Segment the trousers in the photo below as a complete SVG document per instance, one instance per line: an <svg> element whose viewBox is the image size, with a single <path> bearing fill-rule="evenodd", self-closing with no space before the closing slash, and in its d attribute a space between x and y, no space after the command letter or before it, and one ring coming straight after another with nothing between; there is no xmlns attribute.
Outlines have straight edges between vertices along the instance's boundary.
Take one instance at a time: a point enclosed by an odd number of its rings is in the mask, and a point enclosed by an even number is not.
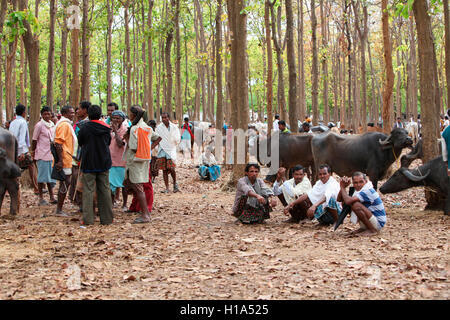
<svg viewBox="0 0 450 320"><path fill-rule="evenodd" d="M90 225L94 224L94 212L93 203L95 190L97 193L97 200L100 219L100 223L103 225L107 225L113 223L113 216L111 196L109 181L109 171L98 173L83 173L82 177L83 185L83 194L82 198L83 210L83 220L85 225Z"/></svg>

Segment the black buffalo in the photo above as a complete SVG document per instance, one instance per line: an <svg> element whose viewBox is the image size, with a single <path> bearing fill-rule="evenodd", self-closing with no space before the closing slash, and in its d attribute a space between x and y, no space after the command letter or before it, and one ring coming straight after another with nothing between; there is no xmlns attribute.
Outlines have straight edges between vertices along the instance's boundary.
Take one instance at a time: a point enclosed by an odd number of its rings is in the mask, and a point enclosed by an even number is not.
<svg viewBox="0 0 450 320"><path fill-rule="evenodd" d="M18 198L19 184L17 178L21 176L21 171L19 167L9 158L7 152L2 148L0 148L0 211L1 209L6 191L10 194L11 199L10 204L10 215L15 216L18 210Z"/></svg>
<svg viewBox="0 0 450 320"><path fill-rule="evenodd" d="M447 166L440 155L415 169L408 169L403 167L398 170L380 187L380 191L384 194L391 193L395 193L409 188L421 186L426 186L434 190L445 199L444 208L443 208L446 215L448 215L450 211L450 198L448 194L449 190L448 186L449 184L449 178L447 174Z"/></svg>
<svg viewBox="0 0 450 320"><path fill-rule="evenodd" d="M409 166L414 160L423 158L423 143L421 138L414 147L411 152L401 157L401 167L404 167L408 168Z"/></svg>
<svg viewBox="0 0 450 320"><path fill-rule="evenodd" d="M310 168L312 173L310 177L314 180L315 176L314 160L312 156L311 147L311 140L313 136L312 134L280 134L276 133L273 137L278 137L279 167L284 167L288 173L290 169L299 164L306 168ZM271 151L272 137L270 137L257 142L257 156L258 162L264 165L270 166L272 164L264 161L260 156L265 154L266 151L269 158L271 155ZM276 177L276 172L277 168L270 168L272 169L266 179L267 181L274 182Z"/></svg>
<svg viewBox="0 0 450 320"><path fill-rule="evenodd" d="M400 155L403 148L412 146L413 142L405 129L399 128L395 128L389 136L378 132L369 132L359 135L340 135L332 132L328 132L314 136L311 141L311 147L316 167L316 172L318 172L318 166L322 164L328 164L335 173L341 176L351 176L356 170L368 174L376 190L378 181L384 177L388 169L392 164Z"/></svg>

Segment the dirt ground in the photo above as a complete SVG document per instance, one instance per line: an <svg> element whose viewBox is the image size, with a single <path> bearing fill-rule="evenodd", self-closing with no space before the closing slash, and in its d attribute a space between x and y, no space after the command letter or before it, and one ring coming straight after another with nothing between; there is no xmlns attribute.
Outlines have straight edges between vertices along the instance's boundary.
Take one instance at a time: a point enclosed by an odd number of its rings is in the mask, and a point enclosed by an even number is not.
<svg viewBox="0 0 450 320"><path fill-rule="evenodd" d="M249 226L236 223L230 212L234 197L234 193L221 191L221 185L228 177L228 171L215 183L200 181L195 168L179 167L178 176L181 193L162 195L163 182L160 174L155 184L155 205L151 223L144 225L130 224L136 216L116 208L114 225L100 226L97 218L96 225L86 228L80 227L79 215L66 218L52 216L54 207L37 207L37 198L30 189L22 191L22 205L20 214L15 221L0 219L0 299L450 299L449 233L450 219L441 212L422 211L425 204L422 189L417 189L382 197L386 204L388 221L381 234L371 237L348 237L344 234L357 227L348 220L334 233L331 227L318 228L312 223L294 225L285 223L280 203L266 224ZM4 217L8 208L7 202L2 211ZM68 205L73 213L76 208Z"/></svg>

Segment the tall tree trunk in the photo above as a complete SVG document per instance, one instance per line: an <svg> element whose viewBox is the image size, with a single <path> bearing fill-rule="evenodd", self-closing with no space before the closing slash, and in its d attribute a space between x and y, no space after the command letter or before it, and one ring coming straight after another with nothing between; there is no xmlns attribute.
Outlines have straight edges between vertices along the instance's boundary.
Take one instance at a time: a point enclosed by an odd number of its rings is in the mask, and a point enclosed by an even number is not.
<svg viewBox="0 0 450 320"><path fill-rule="evenodd" d="M393 126L392 122L390 109L392 104L392 97L394 82L394 75L392 63L392 49L389 28L389 13L387 10L387 6L388 0L382 0L382 23L383 41L386 79L384 87L383 96L382 114L383 124L383 129L384 133L389 134L391 131Z"/></svg>
<svg viewBox="0 0 450 320"><path fill-rule="evenodd" d="M61 99L59 105L60 107L64 106L67 102L67 49L68 31L66 21L66 16L64 13L63 17L63 21L60 25L61 31L61 41L60 60L60 64L62 69L61 80Z"/></svg>
<svg viewBox="0 0 450 320"><path fill-rule="evenodd" d="M20 41L20 65L19 70L20 74L19 78L20 88L20 95L19 102L25 105L27 105L25 89L25 79L27 75L27 71L25 61L25 59L26 61L24 44L22 40L18 40Z"/></svg>
<svg viewBox="0 0 450 320"><path fill-rule="evenodd" d="M274 122L272 109L273 95L273 65L272 48L271 37L269 12L270 10L270 0L265 0L265 15L264 19L265 23L265 33L267 48L267 78L266 82L267 90L267 114L268 130L268 134L271 134L273 127L273 120Z"/></svg>
<svg viewBox="0 0 450 320"><path fill-rule="evenodd" d="M248 86L246 54L246 47L247 29L246 24L247 16L245 12L245 0L227 0L227 5L231 36L231 69L230 76L231 84L232 126L234 130L238 129L247 130L248 122ZM237 181L242 175L245 164L237 164L237 147L235 143L233 159L234 160L233 171L230 180L229 185L235 187ZM245 149L245 154L247 154L247 145Z"/></svg>
<svg viewBox="0 0 450 320"><path fill-rule="evenodd" d="M410 91L411 103L411 107L413 114L414 119L417 120L418 112L418 105L417 100L418 102L417 89L417 64L416 45L413 16L409 20L409 29L410 51L411 74Z"/></svg>
<svg viewBox="0 0 450 320"><path fill-rule="evenodd" d="M150 119L154 119L154 108L153 103L154 99L153 94L153 58L152 39L151 35L148 35L147 43L148 47L148 63L149 67L148 82L148 111ZM147 20L148 30L152 30L152 11L154 4L154 0L149 0L149 6Z"/></svg>
<svg viewBox="0 0 450 320"><path fill-rule="evenodd" d="M54 80L54 75L55 53L55 33L56 7L56 0L50 0L50 30L49 49L47 63L47 89L46 102L49 107L53 110L54 100L53 86Z"/></svg>
<svg viewBox="0 0 450 320"><path fill-rule="evenodd" d="M223 74L222 67L222 24L221 20L222 14L222 0L218 0L217 4L216 19L215 21L216 25L216 81L217 99L216 122L216 126L217 130L222 130L223 126L223 89L222 78Z"/></svg>
<svg viewBox="0 0 450 320"><path fill-rule="evenodd" d="M179 125L181 125L183 118L182 100L181 93L181 51L180 28L179 24L180 8L180 0L176 0L175 27L176 36L175 34L176 44L176 57L175 68L176 88L175 92L176 96L175 97L176 113Z"/></svg>
<svg viewBox="0 0 450 320"><path fill-rule="evenodd" d="M311 0L311 14L312 44L312 68L311 72L312 76L312 100L313 122L317 126L319 119L319 114L318 91L318 78L319 74L318 67L318 63L317 40L317 20L315 10L315 0Z"/></svg>
<svg viewBox="0 0 450 320"><path fill-rule="evenodd" d="M423 148L423 162L426 162L439 155L439 149L436 141L440 137L439 130L439 119L437 116L440 111L435 99L436 91L436 83L437 71L436 58L431 26L431 20L428 11L427 0L415 0L413 6L413 10L415 18L418 40L418 48L420 79L421 107L421 112ZM426 200L428 204L427 208L435 208L440 205L438 197L430 191L425 191Z"/></svg>
<svg viewBox="0 0 450 320"><path fill-rule="evenodd" d="M298 121L297 98L297 78L295 62L294 35L294 21L292 5L292 0L285 0L286 13L287 27L286 35L287 39L287 55L289 75L289 120L292 133L293 132L298 132Z"/></svg>
<svg viewBox="0 0 450 320"><path fill-rule="evenodd" d="M166 37L165 50L165 58L166 74L167 82L165 98L165 111L170 113L171 117L173 116L172 109L172 95L173 77L172 73L171 52L171 48L173 41L173 26L169 26ZM172 0L171 6L174 7L175 5L175 0ZM169 14L166 16L170 16Z"/></svg>
<svg viewBox="0 0 450 320"><path fill-rule="evenodd" d="M3 110L3 82L2 78L3 62L3 53L2 44L0 40L0 125L1 127L6 119L4 119ZM4 33L3 32L3 28L7 10L7 0L1 0L0 5L0 34Z"/></svg>
<svg viewBox="0 0 450 320"><path fill-rule="evenodd" d="M347 128L353 127L353 129L356 129L353 124L352 111L353 113L352 94L352 44L349 25L348 20L347 14L350 15L349 4L347 0L344 0L344 6L345 28L345 33L347 41L347 50L346 54L348 63L348 70L347 68L348 77L347 88L348 100L347 102L348 104L347 108L346 121Z"/></svg>
<svg viewBox="0 0 450 320"><path fill-rule="evenodd" d="M443 0L443 6L445 26L445 72L447 88L447 109L449 109L450 107L450 92L449 88L450 84L450 20L449 13L448 0Z"/></svg>
<svg viewBox="0 0 450 320"><path fill-rule="evenodd" d="M281 27L276 25L281 24L281 7L278 7L277 18L275 16L274 7L275 1L270 3L272 34L273 43L275 47L277 64L278 76L277 102L277 109L280 114L280 116L283 120L287 120L285 101L285 91L283 73L283 63L282 54L283 52L281 40Z"/></svg>
<svg viewBox="0 0 450 320"><path fill-rule="evenodd" d="M75 27L71 31L71 56L72 74L72 78L70 88L70 95L69 97L70 105L74 107L78 106L80 99L80 87L79 64L79 29ZM73 5L78 6L79 3L78 0L73 0L72 3Z"/></svg>
<svg viewBox="0 0 450 320"><path fill-rule="evenodd" d="M126 100L127 110L129 110L132 105L132 94L131 83L132 79L131 72L131 55L129 27L129 0L124 3L124 13L125 35L125 56L126 78L126 95L127 93Z"/></svg>
<svg viewBox="0 0 450 320"><path fill-rule="evenodd" d="M6 114L7 120L11 120L13 116L14 112L13 111L15 106L16 100L15 71L14 73L15 67L15 57L17 49L18 41L18 37L13 42L8 43L8 48L6 53L5 80L5 96Z"/></svg>
<svg viewBox="0 0 450 320"><path fill-rule="evenodd" d="M112 102L112 77L111 64L112 56L111 58L112 52L112 26L114 18L113 12L114 8L114 0L107 0L107 18L108 22L107 33L107 66L106 71L107 93L107 104Z"/></svg>
<svg viewBox="0 0 450 320"><path fill-rule="evenodd" d="M305 81L304 58L304 27L303 25L304 21L303 16L304 18L303 7L303 0L297 0L298 10L298 20L297 24L298 32L298 72L299 76L298 77L299 81L298 88L299 88L297 104L298 104L299 116L300 120L303 122L305 118L306 107L305 88Z"/></svg>
<svg viewBox="0 0 450 320"><path fill-rule="evenodd" d="M28 21L24 19L23 23L25 31L22 36L26 51L29 66L30 78L30 113L29 130L33 133L35 124L39 121L40 116L42 84L40 80L39 65L39 43L38 34L33 34L32 29ZM27 0L18 0L19 10L23 11L23 10L27 9L28 4Z"/></svg>
<svg viewBox="0 0 450 320"><path fill-rule="evenodd" d="M83 29L82 36L82 64L81 87L81 100L90 100L90 35L89 16L88 18L89 10L89 0L83 0L83 22L82 31Z"/></svg>
<svg viewBox="0 0 450 320"><path fill-rule="evenodd" d="M365 133L367 130L367 93L366 70L366 46L368 35L368 17L367 4L362 4L363 8L363 14L362 27L360 26L359 7L360 1L356 2L352 0L352 4L355 17L355 26L358 32L360 49L361 77L362 95L361 100L361 105L362 113L361 113L363 129Z"/></svg>
<svg viewBox="0 0 450 320"><path fill-rule="evenodd" d="M328 45L327 24L327 20L325 16L325 13L323 0L320 0L320 10L321 22L322 44L322 52L324 52L321 58L322 62L322 67L323 89L323 118L325 123L329 122L328 86L328 61L327 61L329 53L328 50Z"/></svg>

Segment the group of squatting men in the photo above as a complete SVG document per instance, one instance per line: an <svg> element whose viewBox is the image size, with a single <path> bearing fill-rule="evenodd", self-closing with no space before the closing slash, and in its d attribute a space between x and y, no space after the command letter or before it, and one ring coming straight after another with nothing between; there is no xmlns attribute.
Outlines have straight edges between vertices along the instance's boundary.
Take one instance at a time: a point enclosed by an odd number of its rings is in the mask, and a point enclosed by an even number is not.
<svg viewBox="0 0 450 320"><path fill-rule="evenodd" d="M283 213L292 217L285 222L296 223L307 219L316 221L321 225L330 225L336 223L344 205L351 206L351 221L355 223L359 222L360 228L350 233L352 234L371 235L376 234L383 228L386 222L386 213L382 200L365 174L360 172L354 172L351 178L342 177L339 183L332 175L331 168L326 164L319 166L318 181L312 186L303 166L298 165L293 168L293 178L287 181L285 177L286 168L280 168L277 173L277 177L272 189L268 186L258 176L260 169L259 165L254 163L248 163L245 169L245 176L238 181L233 211L233 215L243 224L260 223L271 217L269 213L277 205L276 196L280 200L284 207ZM352 182L355 192L350 196L346 189Z"/></svg>

